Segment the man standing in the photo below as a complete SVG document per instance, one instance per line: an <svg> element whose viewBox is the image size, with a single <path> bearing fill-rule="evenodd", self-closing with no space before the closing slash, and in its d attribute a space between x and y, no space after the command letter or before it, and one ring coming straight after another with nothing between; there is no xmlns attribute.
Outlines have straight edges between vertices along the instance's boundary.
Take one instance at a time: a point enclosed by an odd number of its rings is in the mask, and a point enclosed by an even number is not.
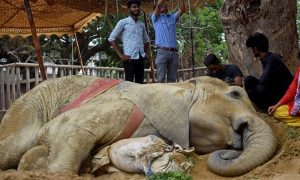
<svg viewBox="0 0 300 180"><path fill-rule="evenodd" d="M124 69L125 73L125 80L130 81L142 84L144 81L144 62L146 58L150 54L149 49L150 42L146 30L145 24L138 20L140 13L140 0L130 0L127 2L127 6L130 16L119 21L114 29L110 35L108 39L111 43L114 49L120 58L123 62ZM123 46L123 53L121 50L116 41L120 36Z"/></svg>
<svg viewBox="0 0 300 180"><path fill-rule="evenodd" d="M263 71L261 77L258 79L252 76L247 77L244 82L245 86L245 90L246 90L251 101L259 108L263 111L267 111L269 106L276 104L285 93L287 90L293 79L293 77L287 66L283 63L282 58L279 54L276 54L268 51L269 45L268 38L264 34L260 33L255 33L249 36L246 42L246 46L252 48L253 53L255 57L259 57L263 67Z"/></svg>
<svg viewBox="0 0 300 180"><path fill-rule="evenodd" d="M222 64L220 60L214 55L216 54L209 54L205 59L203 63L204 63L207 68L208 72L207 71L207 76L214 77L222 80L226 82L230 85L244 86L243 85L243 75L240 69L237 65L231 64Z"/></svg>
<svg viewBox="0 0 300 180"><path fill-rule="evenodd" d="M155 10L151 18L154 26L155 34L155 42L157 49L157 54L155 63L157 67L157 81L164 84L166 74L167 72L167 82L176 82L176 77L179 64L179 58L178 51L176 47L176 23L180 17L185 11L185 5L183 0L179 0L179 10L176 12L169 15L168 10L166 3L164 1L166 0L158 0Z"/></svg>

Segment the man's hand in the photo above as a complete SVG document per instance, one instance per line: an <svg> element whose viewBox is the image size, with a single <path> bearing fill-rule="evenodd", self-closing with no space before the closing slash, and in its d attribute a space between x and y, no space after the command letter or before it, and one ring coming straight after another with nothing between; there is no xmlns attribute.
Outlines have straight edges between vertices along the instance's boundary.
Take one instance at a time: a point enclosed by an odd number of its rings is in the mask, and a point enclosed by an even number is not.
<svg viewBox="0 0 300 180"><path fill-rule="evenodd" d="M126 55L122 54L119 55L119 56L122 61L130 61L131 57L131 56Z"/></svg>
<svg viewBox="0 0 300 180"><path fill-rule="evenodd" d="M165 0L158 0L157 5L159 5L163 4Z"/></svg>
<svg viewBox="0 0 300 180"><path fill-rule="evenodd" d="M280 105L278 104L271 106L268 108L268 114L271 115L273 114Z"/></svg>

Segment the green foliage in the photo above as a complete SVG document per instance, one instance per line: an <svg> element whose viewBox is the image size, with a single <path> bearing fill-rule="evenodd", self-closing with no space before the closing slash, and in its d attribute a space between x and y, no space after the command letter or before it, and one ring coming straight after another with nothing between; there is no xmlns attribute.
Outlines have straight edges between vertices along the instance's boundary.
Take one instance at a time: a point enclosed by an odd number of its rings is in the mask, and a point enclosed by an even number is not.
<svg viewBox="0 0 300 180"><path fill-rule="evenodd" d="M299 139L300 132L299 129L292 127L288 127L287 131L288 135L288 139L297 139L298 138Z"/></svg>
<svg viewBox="0 0 300 180"><path fill-rule="evenodd" d="M204 59L207 55L211 53L215 53L223 62L226 62L228 57L227 50L227 45L225 39L225 37L221 23L219 15L219 10L222 4L222 0L216 0L216 3L213 5L207 5L202 8L203 9L199 8L193 13L191 18L192 20L193 38L194 42L195 56L196 64L202 65ZM182 25L179 32L182 36L181 41L185 41L184 46L180 48L187 49L191 48L189 33L190 35L190 23L189 25L190 18L189 14L185 14L182 18Z"/></svg>
<svg viewBox="0 0 300 180"><path fill-rule="evenodd" d="M222 4L222 0L216 0L215 5L206 5L203 9L198 9L190 15L187 11L183 16L178 24L177 33L179 49L181 54L191 56L191 37L190 39L191 26L193 31L194 51L196 66L202 66L203 59L210 53L215 53L221 60L226 61L227 57L227 45L225 41L224 35L219 16L219 10ZM87 25L77 37L80 45L81 55L84 57L89 54L91 48L98 45L98 46L105 42L112 30L120 19L121 19L129 15L109 15L98 17ZM46 36L41 34L40 39L41 48L43 53L49 59L70 59L74 58L77 59L77 51L74 37L66 35L59 37L56 35ZM29 37L25 39L20 37L11 38L3 37L0 40L1 52L8 52L17 49L21 47L20 52L16 52L19 58L13 61L28 62L28 59L35 59L35 52L31 43L33 38ZM101 62L97 62L97 65L101 66L122 67L122 63L113 49L110 47L103 51L99 52L104 59L101 59ZM156 56L154 45L155 36L153 27L150 21L150 14L146 14L149 21L150 37L152 48L153 60ZM143 15L141 15L139 20L144 21ZM26 56L22 55L23 51L27 51ZM182 60L191 61L189 57ZM66 63L68 62L57 61L56 63ZM190 17L192 22L190 25Z"/></svg>
<svg viewBox="0 0 300 180"><path fill-rule="evenodd" d="M166 173L158 173L154 175L148 177L147 180L192 180L193 178L189 175L181 173L175 172L170 172Z"/></svg>

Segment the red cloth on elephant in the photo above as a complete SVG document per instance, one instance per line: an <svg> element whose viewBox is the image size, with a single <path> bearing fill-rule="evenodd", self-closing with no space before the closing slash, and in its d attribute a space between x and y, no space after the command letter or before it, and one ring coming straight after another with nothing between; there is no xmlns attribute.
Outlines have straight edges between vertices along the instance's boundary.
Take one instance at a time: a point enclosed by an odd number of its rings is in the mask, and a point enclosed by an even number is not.
<svg viewBox="0 0 300 180"><path fill-rule="evenodd" d="M113 86L120 83L121 81L122 80L104 79L99 79L101 80L97 80L92 84L83 90L74 100L67 104L62 108L61 113L65 112L78 107L83 104L87 102L91 99L100 94L104 92Z"/></svg>
<svg viewBox="0 0 300 180"><path fill-rule="evenodd" d="M91 99L100 94L104 92L110 88L122 82L121 80L105 79L101 79L94 82L89 86L82 91L74 100L67 104L62 108L61 113L65 112L78 107L83 104L87 102ZM100 147L96 147L93 151L92 154L93 154L103 147L111 144L119 140L129 138L133 135L135 131L139 126L144 118L144 114L140 109L138 106L134 105L133 109L127 121L123 130L113 139Z"/></svg>
<svg viewBox="0 0 300 180"><path fill-rule="evenodd" d="M281 105L286 104L288 105L289 109L289 114L293 108L294 104L294 99L297 93L298 82L299 78L300 68L298 68L296 74L295 72L294 78L288 89L285 94L280 100L279 102Z"/></svg>

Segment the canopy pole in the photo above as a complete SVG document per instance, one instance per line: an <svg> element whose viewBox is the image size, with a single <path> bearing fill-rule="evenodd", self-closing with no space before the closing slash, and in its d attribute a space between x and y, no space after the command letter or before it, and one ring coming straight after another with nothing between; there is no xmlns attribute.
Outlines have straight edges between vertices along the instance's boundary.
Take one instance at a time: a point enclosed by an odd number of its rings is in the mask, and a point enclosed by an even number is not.
<svg viewBox="0 0 300 180"><path fill-rule="evenodd" d="M83 66L83 62L80 49L78 41L76 34L77 33L74 33L75 41L76 41L76 45L78 53L78 58L81 68L83 75L87 75L86 74L85 70Z"/></svg>
<svg viewBox="0 0 300 180"><path fill-rule="evenodd" d="M189 13L190 29L190 37L191 43L192 55L191 60L192 58L192 69L193 77L195 77L195 62L194 51L194 47L193 34L192 19L191 14L192 16L191 12L192 14L191 8L191 4L190 0L188 0L189 8Z"/></svg>
<svg viewBox="0 0 300 180"><path fill-rule="evenodd" d="M118 0L116 0L116 5L117 11L117 15L119 15L119 4Z"/></svg>
<svg viewBox="0 0 300 180"><path fill-rule="evenodd" d="M29 0L24 0L25 10L26 10L29 22L32 35L33 41L34 46L36 51L37 57L37 59L39 67L41 74L42 80L47 80L47 76L45 70L45 68L43 62L42 54L40 44L38 39L35 25L34 21L30 4Z"/></svg>
<svg viewBox="0 0 300 180"><path fill-rule="evenodd" d="M149 51L150 53L148 59L149 57L150 69L150 75L152 79L152 82L155 83L155 80L154 67L152 56L151 41L149 43ZM144 18L144 22L146 27L147 34L149 37L149 25L148 23L146 14L144 10L142 10Z"/></svg>

